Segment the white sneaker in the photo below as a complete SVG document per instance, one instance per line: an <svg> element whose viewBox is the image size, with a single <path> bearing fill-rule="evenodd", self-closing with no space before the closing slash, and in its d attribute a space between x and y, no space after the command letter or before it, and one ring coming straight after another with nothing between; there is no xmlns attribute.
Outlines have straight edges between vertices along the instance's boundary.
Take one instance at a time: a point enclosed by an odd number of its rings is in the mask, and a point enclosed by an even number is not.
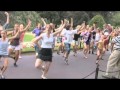
<svg viewBox="0 0 120 90"><path fill-rule="evenodd" d="M1 73L0 77L1 75L1 79L5 79L5 78Z"/></svg>
<svg viewBox="0 0 120 90"><path fill-rule="evenodd" d="M87 56L84 55L84 59L85 57L87 60Z"/></svg>
<svg viewBox="0 0 120 90"><path fill-rule="evenodd" d="M44 79L48 79L46 77L42 75L41 78Z"/></svg>
<svg viewBox="0 0 120 90"><path fill-rule="evenodd" d="M69 59L66 59L64 60L66 65L69 65L68 60Z"/></svg>

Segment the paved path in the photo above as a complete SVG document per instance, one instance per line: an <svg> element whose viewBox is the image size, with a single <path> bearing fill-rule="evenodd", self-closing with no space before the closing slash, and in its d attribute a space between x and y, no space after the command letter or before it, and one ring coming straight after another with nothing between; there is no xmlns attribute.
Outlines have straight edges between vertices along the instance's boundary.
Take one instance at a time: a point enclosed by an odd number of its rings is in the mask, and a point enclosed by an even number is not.
<svg viewBox="0 0 120 90"><path fill-rule="evenodd" d="M71 52L69 59L69 65L66 65L64 62L62 55L58 55L55 53L54 52L53 63L51 65L50 70L49 70L47 78L52 79L80 79L84 77L94 71L96 68L95 59L96 61L96 55L89 54L88 57L88 59L84 59L83 56L82 52L79 51L77 57L75 57L73 56L73 52ZM19 66L18 67L14 67L13 64L13 60L11 59L9 59L9 66L5 74L7 80L8 79L41 79L41 71L35 68L34 65L35 61L35 57L34 54L24 54L23 56L22 54L22 59L19 59L18 64ZM105 70L106 70L106 66L109 55L110 55L108 51L104 56L104 60L100 61L100 69ZM94 79L95 77L95 73L90 76L85 79ZM99 72L99 74L98 78L100 79L102 78L101 75L105 73ZM4 61L0 61L0 65L2 62Z"/></svg>

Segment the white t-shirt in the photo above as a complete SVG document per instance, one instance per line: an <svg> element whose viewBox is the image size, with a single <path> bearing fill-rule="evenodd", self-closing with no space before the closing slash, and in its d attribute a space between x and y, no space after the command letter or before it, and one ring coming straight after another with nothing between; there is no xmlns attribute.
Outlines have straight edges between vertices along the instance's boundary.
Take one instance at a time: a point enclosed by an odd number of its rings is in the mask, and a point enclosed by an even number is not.
<svg viewBox="0 0 120 90"><path fill-rule="evenodd" d="M66 29L63 29L61 33L63 35L66 31Z"/></svg>
<svg viewBox="0 0 120 90"><path fill-rule="evenodd" d="M99 35L101 34L97 33L96 32L95 41L99 41L101 36Z"/></svg>
<svg viewBox="0 0 120 90"><path fill-rule="evenodd" d="M52 33L51 33L49 38L48 38L46 33L42 33L44 34L41 34L42 38L42 43L41 48L52 48L52 46L54 42L54 38Z"/></svg>
<svg viewBox="0 0 120 90"><path fill-rule="evenodd" d="M65 38L64 42L67 43L71 44L73 39L73 35L76 34L77 34L77 30L66 30L65 32L64 30L63 36L64 34Z"/></svg>

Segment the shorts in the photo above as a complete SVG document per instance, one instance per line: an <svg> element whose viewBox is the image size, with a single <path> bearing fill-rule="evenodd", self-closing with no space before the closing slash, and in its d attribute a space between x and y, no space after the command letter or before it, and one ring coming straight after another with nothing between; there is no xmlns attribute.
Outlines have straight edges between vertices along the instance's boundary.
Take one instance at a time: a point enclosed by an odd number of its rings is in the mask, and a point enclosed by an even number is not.
<svg viewBox="0 0 120 90"><path fill-rule="evenodd" d="M43 61L47 61L52 62L52 49L50 48L41 48L41 50L39 50L37 58L42 60Z"/></svg>
<svg viewBox="0 0 120 90"><path fill-rule="evenodd" d="M20 45L16 46L9 45L9 47L7 48L15 50L20 50L21 48L21 46Z"/></svg>
<svg viewBox="0 0 120 90"><path fill-rule="evenodd" d="M0 59L1 57L6 58L9 56L7 55L0 55Z"/></svg>
<svg viewBox="0 0 120 90"><path fill-rule="evenodd" d="M86 43L85 41L86 45L90 45L90 41L86 41Z"/></svg>
<svg viewBox="0 0 120 90"><path fill-rule="evenodd" d="M70 46L71 48L71 44L67 43L63 43L65 44L65 51L69 53L67 54L69 54L71 50Z"/></svg>

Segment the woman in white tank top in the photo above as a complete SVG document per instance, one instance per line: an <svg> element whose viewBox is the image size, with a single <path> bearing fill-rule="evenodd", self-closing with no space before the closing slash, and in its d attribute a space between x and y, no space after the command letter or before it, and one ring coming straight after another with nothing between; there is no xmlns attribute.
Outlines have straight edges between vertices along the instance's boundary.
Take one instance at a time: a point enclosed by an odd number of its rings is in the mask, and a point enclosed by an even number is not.
<svg viewBox="0 0 120 90"><path fill-rule="evenodd" d="M66 23L66 20L64 24L62 23L58 31L57 29L56 32L52 33L51 30L52 32L52 28L50 24L46 25L46 31L45 29L46 32L42 34L33 40L33 43L37 44L39 40L42 40L42 43L40 51L39 51L37 59L35 63L35 67L37 68L41 68L43 72L41 77L42 79L46 79L46 75L48 71L52 61L52 47L54 40L54 36L55 36L62 31ZM43 68L42 64L44 61L45 65Z"/></svg>

